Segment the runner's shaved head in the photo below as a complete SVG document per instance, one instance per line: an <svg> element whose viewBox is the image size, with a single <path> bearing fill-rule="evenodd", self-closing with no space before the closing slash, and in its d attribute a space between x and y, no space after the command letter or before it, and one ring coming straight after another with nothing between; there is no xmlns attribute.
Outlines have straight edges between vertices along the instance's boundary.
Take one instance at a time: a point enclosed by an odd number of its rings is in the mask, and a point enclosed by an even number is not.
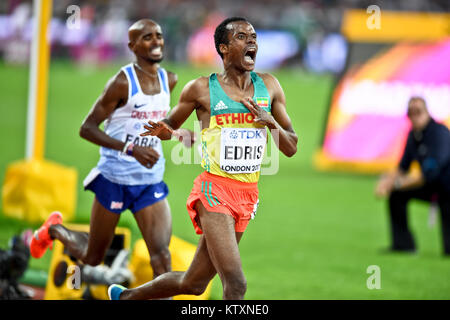
<svg viewBox="0 0 450 320"><path fill-rule="evenodd" d="M131 25L128 30L128 34L129 38L128 47L136 56L153 63L158 63L162 61L163 57L164 39L161 26L153 20L149 19L141 19Z"/></svg>
<svg viewBox="0 0 450 320"><path fill-rule="evenodd" d="M146 27L156 26L160 27L159 24L154 21L150 19L141 19L134 23L128 30L129 41L132 42L136 40L142 33Z"/></svg>

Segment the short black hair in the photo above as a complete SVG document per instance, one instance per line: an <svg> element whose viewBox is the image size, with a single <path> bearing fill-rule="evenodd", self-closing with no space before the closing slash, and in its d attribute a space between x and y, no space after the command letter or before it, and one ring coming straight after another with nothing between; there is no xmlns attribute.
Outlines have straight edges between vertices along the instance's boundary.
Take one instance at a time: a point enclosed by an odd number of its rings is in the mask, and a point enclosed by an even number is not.
<svg viewBox="0 0 450 320"><path fill-rule="evenodd" d="M228 35L229 31L226 27L229 23L239 21L249 22L246 18L240 17L231 17L224 20L216 27L214 35L215 46L216 50L222 59L223 59L223 54L221 53L219 48L220 44L228 44Z"/></svg>

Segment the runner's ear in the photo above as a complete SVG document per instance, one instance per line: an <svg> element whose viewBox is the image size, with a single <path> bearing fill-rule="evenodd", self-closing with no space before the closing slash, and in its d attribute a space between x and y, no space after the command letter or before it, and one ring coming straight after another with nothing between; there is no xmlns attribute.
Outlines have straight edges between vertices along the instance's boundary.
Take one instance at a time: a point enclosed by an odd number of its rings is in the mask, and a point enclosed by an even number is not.
<svg viewBox="0 0 450 320"><path fill-rule="evenodd" d="M227 53L228 51L228 46L225 44L220 44L219 47L220 52L223 54Z"/></svg>
<svg viewBox="0 0 450 320"><path fill-rule="evenodd" d="M133 41L129 41L128 44L128 48L133 52L134 52L133 47L134 49L135 42Z"/></svg>

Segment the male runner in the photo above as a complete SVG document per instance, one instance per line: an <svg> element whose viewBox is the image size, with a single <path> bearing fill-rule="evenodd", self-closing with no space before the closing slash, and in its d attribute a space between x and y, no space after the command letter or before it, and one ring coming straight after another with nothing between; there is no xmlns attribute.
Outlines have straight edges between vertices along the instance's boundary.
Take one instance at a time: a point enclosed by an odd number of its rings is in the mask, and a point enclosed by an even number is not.
<svg viewBox="0 0 450 320"><path fill-rule="evenodd" d="M209 77L201 77L188 83L182 91L178 105L174 108L169 117L157 123L149 121L150 126L145 126L147 130L142 136L155 135L165 140L170 138L172 130L180 127L190 114L195 111L202 127L202 167L206 170L195 179L193 189L187 201L187 208L197 233L201 234L196 253L190 266L186 272L168 272L135 289L127 289L118 285L111 285L108 290L111 299L144 299L159 298L182 294L201 294L217 272L223 283L223 299L243 299L246 291L246 281L242 268L238 244L251 218L255 213L258 201L258 192L257 183L260 173L260 166L267 141L266 126L278 137L277 146L287 156L293 156L297 150L297 138L286 111L284 93L277 79L273 75L253 72L257 50L256 34L252 25L244 18L235 17L224 20L216 29L214 37L217 51L223 60L224 71L219 74L213 74Z"/></svg>
<svg viewBox="0 0 450 320"><path fill-rule="evenodd" d="M32 240L30 249L33 257L40 258L55 239L60 240L68 250L70 255L87 265L97 265L102 262L114 236L114 231L122 212L128 209L132 211L148 248L151 259L151 265L155 276L171 270L171 259L168 247L171 236L171 215L167 199L168 189L163 180L165 160L163 156L160 139L156 137L140 137L143 119L157 121L165 117L170 107L170 94L177 82L177 75L158 66L163 59L164 40L161 27L152 20L144 19L136 22L129 29L129 47L136 57L136 61L125 66L108 82L104 91L97 100L81 126L80 136L87 140L100 146L100 159L97 165L84 180L84 187L96 193L92 208L89 234L70 230L62 226L62 215L58 212L52 213L45 223L35 234ZM104 132L98 127L105 120Z"/></svg>

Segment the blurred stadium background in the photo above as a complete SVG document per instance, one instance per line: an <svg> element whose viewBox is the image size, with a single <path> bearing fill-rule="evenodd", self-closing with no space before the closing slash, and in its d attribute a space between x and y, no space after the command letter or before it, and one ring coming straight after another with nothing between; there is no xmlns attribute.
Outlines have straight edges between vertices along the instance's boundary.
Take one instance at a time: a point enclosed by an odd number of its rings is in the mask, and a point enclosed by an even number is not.
<svg viewBox="0 0 450 320"><path fill-rule="evenodd" d="M379 251L389 245L386 203L372 195L377 173L390 168L397 160L408 129L406 118L406 102L412 92L426 96L435 119L450 125L450 4L447 0L383 1L340 0L282 1L183 1L171 0L149 1L74 1L53 1L49 38L51 47L44 157L78 171L75 217L70 222L88 224L93 193L83 191L82 180L99 159L98 147L83 140L78 135L79 126L109 78L133 58L127 48L127 28L139 18L151 18L162 24L165 40L165 68L178 74L179 82L172 95L172 107L176 102L182 88L191 79L220 70L220 62L214 48L212 36L215 27L225 16L246 16L258 31L259 48L256 69L276 74L285 91L288 111L299 136L299 152L291 160L280 156L280 168L276 175L262 176L260 183L261 202L256 219L250 225L240 246L244 269L248 283L247 299L450 299L450 260L442 257L439 225L430 226L428 222L429 205L417 202L411 205L411 226L420 249L416 255L384 254ZM8 0L0 2L0 87L1 97L0 138L2 151L0 158L0 181L4 181L9 164L25 158L26 123L32 26L32 1ZM192 182L201 170L199 165L177 165L169 159L175 143L169 142L164 146L167 163L165 178L170 190L169 202L172 210L174 235L196 245L197 239L185 208L185 201L192 187ZM378 5L381 9L383 31L383 13L389 12L413 18L413 24L422 19L441 22L424 36L410 30L405 37L368 39L348 31L345 27L351 13L364 17L363 24L356 27L368 33L365 21L370 14L365 12L369 5ZM11 237L27 228L34 228L40 224L3 215L3 202L0 211L0 248L6 248ZM31 259L22 281L37 286L46 284L52 251L39 260ZM369 290L365 282L370 275L366 271L370 265L379 265L381 272L381 290ZM139 231L131 213L125 212L119 225L131 229L131 244L139 239ZM81 8L81 21L77 28L68 28L66 23L71 13L66 10L73 4ZM214 278L211 299L221 299L221 283ZM192 116L184 127L193 128Z"/></svg>

